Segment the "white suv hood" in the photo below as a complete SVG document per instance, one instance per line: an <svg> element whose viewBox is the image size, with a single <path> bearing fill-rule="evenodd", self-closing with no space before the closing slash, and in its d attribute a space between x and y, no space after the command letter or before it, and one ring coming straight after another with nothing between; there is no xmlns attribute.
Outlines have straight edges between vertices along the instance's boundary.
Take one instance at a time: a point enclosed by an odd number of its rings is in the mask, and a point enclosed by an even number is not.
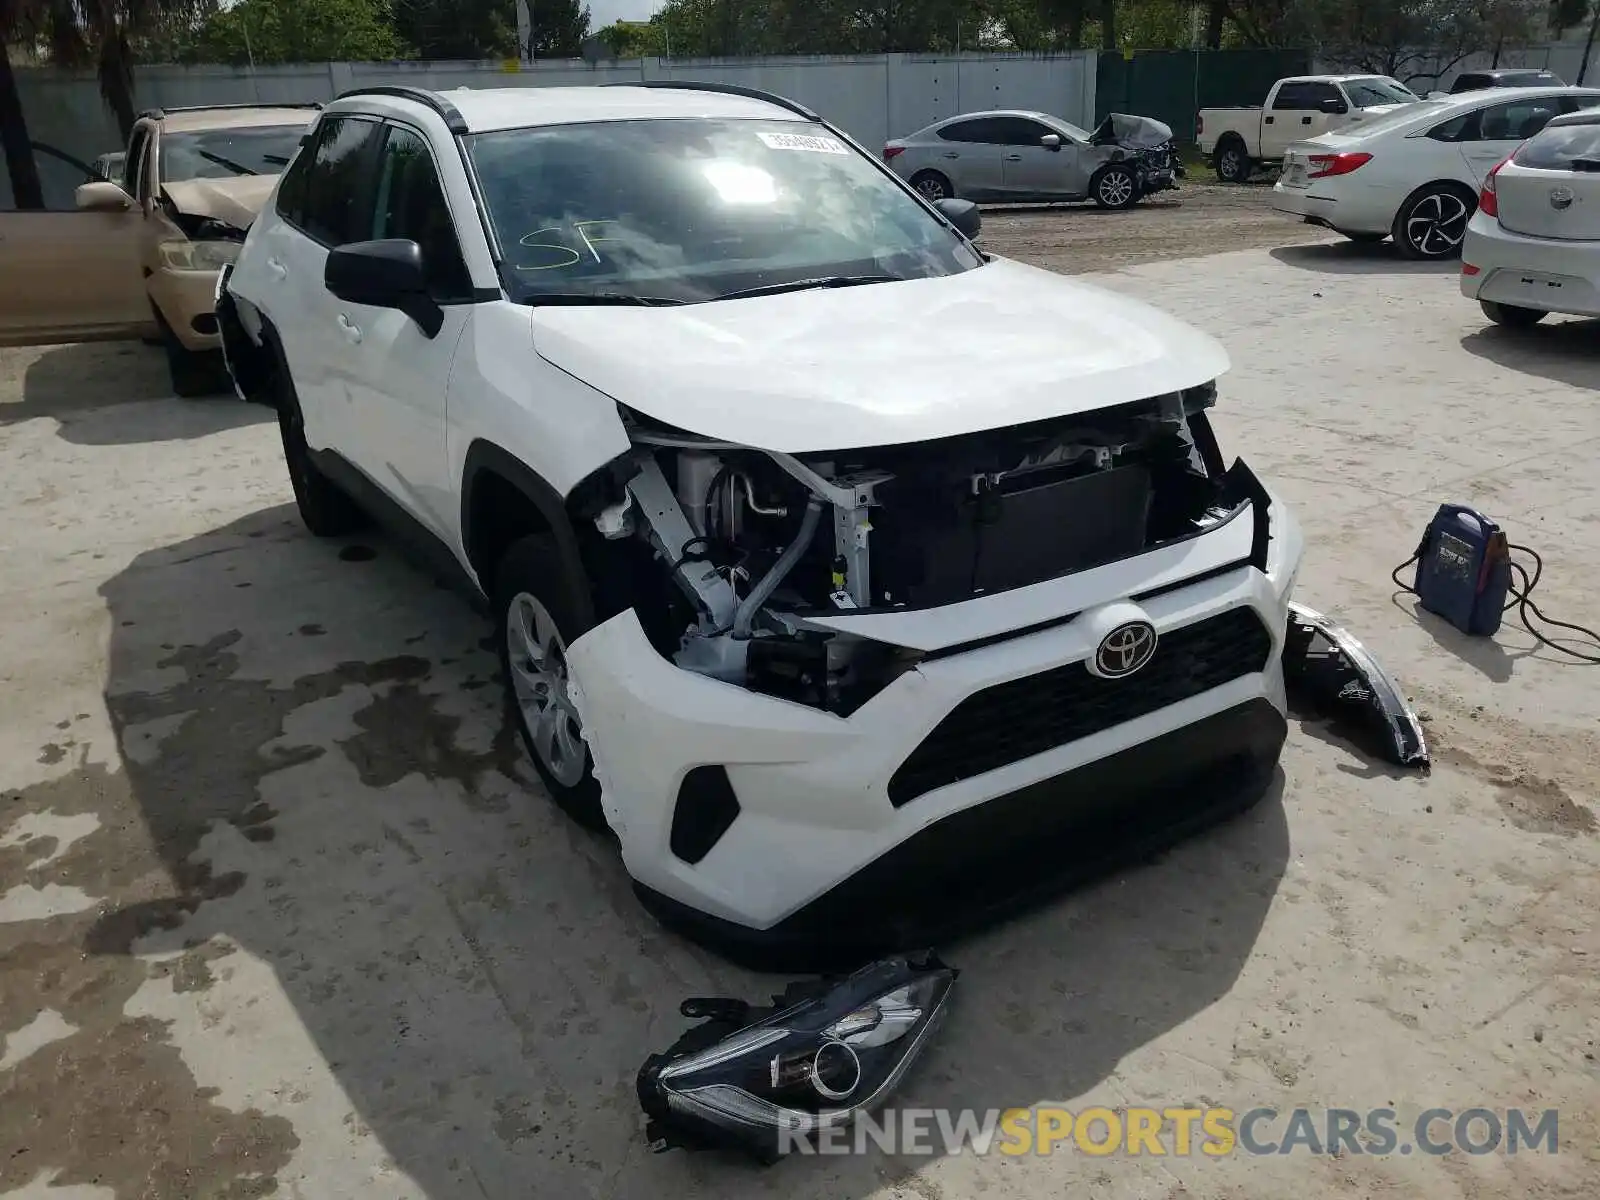
<svg viewBox="0 0 1600 1200"><path fill-rule="evenodd" d="M757 448L794 453L929 440L1118 405L1209 382L1228 369L1228 356L1216 340L1140 302L1021 263L1000 260L953 276L671 307L549 306L532 310L535 347L543 359L629 407L676 428Z"/></svg>

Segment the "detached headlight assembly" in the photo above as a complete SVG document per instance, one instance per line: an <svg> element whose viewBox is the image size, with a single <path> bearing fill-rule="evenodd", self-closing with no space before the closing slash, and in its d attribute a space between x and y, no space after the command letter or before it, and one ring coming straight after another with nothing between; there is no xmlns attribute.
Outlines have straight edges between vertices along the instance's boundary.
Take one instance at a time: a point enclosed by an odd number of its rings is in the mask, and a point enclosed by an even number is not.
<svg viewBox="0 0 1600 1200"><path fill-rule="evenodd" d="M766 1009L727 999L689 999L680 1007L684 1017L708 1019L685 1033L667 1052L649 1057L637 1077L638 1096L648 1118L646 1135L655 1150L730 1148L772 1163L820 1130L848 1123L881 1104L897 1086L938 1025L957 972L930 955L878 961L841 980L792 985Z"/></svg>
<svg viewBox="0 0 1600 1200"><path fill-rule="evenodd" d="M219 241L169 241L161 244L162 263L171 270L219 270L223 267L235 263L243 243L239 241L223 240Z"/></svg>

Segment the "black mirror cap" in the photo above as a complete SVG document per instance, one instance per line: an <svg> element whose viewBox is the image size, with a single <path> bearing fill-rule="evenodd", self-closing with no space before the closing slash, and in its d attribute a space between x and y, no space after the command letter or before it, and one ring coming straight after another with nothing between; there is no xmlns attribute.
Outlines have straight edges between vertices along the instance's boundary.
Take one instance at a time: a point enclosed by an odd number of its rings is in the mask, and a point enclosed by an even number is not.
<svg viewBox="0 0 1600 1200"><path fill-rule="evenodd" d="M385 239L350 243L333 249L326 260L324 282L329 292L344 300L381 307L399 307L398 303L427 293L422 249L415 241L400 239Z"/></svg>
<svg viewBox="0 0 1600 1200"><path fill-rule="evenodd" d="M969 200L958 198L945 198L936 202L936 206L942 215L969 240L977 240L981 227L981 214L976 204Z"/></svg>

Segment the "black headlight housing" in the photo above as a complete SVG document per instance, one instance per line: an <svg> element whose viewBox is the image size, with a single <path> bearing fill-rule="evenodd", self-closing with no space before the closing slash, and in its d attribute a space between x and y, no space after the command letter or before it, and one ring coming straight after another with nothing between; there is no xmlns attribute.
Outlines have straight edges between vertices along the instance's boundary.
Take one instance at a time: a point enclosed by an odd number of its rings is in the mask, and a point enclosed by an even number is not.
<svg viewBox="0 0 1600 1200"><path fill-rule="evenodd" d="M928 954L877 961L842 979L792 985L765 1009L728 999L689 999L680 1007L684 1016L705 1020L685 1033L670 1049L647 1059L638 1076L637 1092L648 1119L646 1134L654 1149L729 1149L772 1163L820 1130L846 1124L877 1107L892 1093L940 1023L957 971Z"/></svg>

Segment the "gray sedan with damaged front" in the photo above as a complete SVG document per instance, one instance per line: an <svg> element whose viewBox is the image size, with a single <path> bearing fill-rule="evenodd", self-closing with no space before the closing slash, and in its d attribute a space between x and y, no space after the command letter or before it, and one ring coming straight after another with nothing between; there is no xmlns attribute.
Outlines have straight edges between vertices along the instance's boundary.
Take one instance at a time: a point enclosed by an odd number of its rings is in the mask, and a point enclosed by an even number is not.
<svg viewBox="0 0 1600 1200"><path fill-rule="evenodd" d="M1173 148L1171 128L1149 118L1111 113L1092 133L1063 120L1041 112L1012 110L964 114L939 121L908 137L887 142L882 154L890 166L932 202L951 197L993 202L1029 202L1091 199L1104 208L1128 208L1150 193L1173 188L1183 172Z"/></svg>

